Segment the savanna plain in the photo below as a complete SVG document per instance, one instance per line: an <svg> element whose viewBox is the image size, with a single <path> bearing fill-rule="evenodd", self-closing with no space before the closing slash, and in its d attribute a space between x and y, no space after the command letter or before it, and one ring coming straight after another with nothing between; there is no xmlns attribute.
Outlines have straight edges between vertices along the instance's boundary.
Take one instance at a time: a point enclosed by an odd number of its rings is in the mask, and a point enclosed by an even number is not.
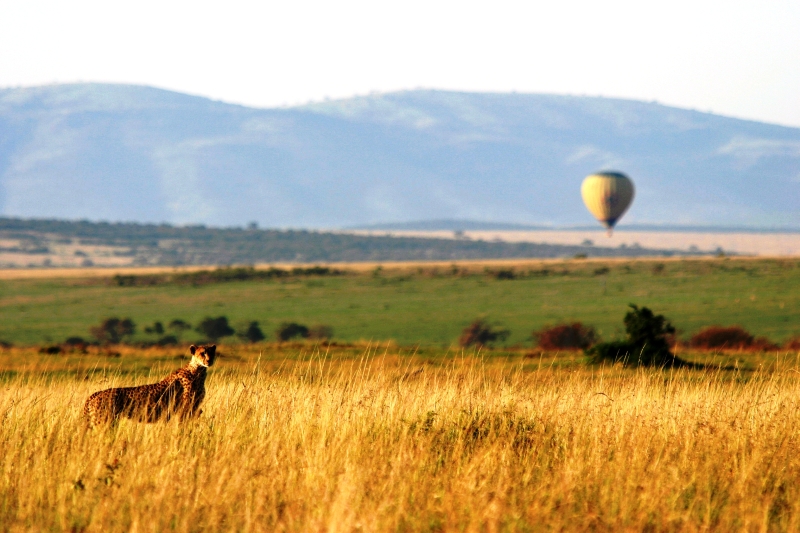
<svg viewBox="0 0 800 533"><path fill-rule="evenodd" d="M165 278L144 283L107 277L14 279L0 280L0 450L0 529L12 531L585 531L792 531L800 529L800 441L800 358L787 342L798 333L800 260L715 259L684 261L571 261L485 265L467 264L373 268L327 275L189 284ZM110 427L87 430L81 415L82 402L93 390L153 382L187 362L185 344L202 340L198 331L184 330L179 345L157 346L142 326L179 317L189 323L224 315L233 323L258 320L269 338L254 344L232 336L220 340L221 355L210 371L202 416L190 421L141 424L124 420ZM531 339L532 332L552 323L575 321L594 326L604 340L623 336L622 316L630 302L666 315L678 329L677 341L708 325L738 325L783 347L756 351L677 348L681 357L698 365L680 368L643 368L590 364L581 351L542 351ZM124 345L83 347L56 353L40 349L73 336L89 337L90 328L108 316L130 317L140 326ZM494 346L461 348L455 344L461 330L479 315L511 332ZM331 326L332 340L279 342L271 338L272 326L284 321Z"/></svg>

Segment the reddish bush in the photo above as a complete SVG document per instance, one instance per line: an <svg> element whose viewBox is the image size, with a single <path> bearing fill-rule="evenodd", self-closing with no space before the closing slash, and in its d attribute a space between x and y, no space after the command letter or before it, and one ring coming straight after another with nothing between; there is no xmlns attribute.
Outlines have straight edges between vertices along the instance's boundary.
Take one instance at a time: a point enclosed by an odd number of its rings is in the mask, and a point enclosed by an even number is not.
<svg viewBox="0 0 800 533"><path fill-rule="evenodd" d="M784 347L789 350L796 350L800 351L800 337L796 336L791 339L787 341Z"/></svg>
<svg viewBox="0 0 800 533"><path fill-rule="evenodd" d="M576 350L588 348L597 341L597 335L595 329L590 326L584 326L581 322L576 322L571 324L561 324L544 328L533 333L533 337L540 348L547 350Z"/></svg>
<svg viewBox="0 0 800 533"><path fill-rule="evenodd" d="M751 350L753 351L777 349L777 346L764 337L760 337L756 338L740 326L722 327L724 326L708 326L697 333L689 340L689 346L698 349L728 349Z"/></svg>

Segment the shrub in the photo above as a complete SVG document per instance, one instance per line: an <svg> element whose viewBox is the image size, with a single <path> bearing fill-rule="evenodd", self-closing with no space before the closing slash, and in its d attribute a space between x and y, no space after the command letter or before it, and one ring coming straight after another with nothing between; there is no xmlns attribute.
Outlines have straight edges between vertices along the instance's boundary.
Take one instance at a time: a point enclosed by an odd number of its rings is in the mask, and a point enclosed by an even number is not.
<svg viewBox="0 0 800 533"><path fill-rule="evenodd" d="M62 345L63 352L64 351L76 352L85 354L87 350L89 343L81 337L75 336L71 336L66 339Z"/></svg>
<svg viewBox="0 0 800 533"><path fill-rule="evenodd" d="M228 318L224 316L220 316L215 318L207 317L197 326L196 331L204 335L208 339L213 342L217 342L220 338L233 335L235 333L228 323Z"/></svg>
<svg viewBox="0 0 800 533"><path fill-rule="evenodd" d="M591 356L591 362L598 364L604 362L610 362L615 363L619 362L626 366L630 363L635 350L628 341L613 341L598 344L585 352Z"/></svg>
<svg viewBox="0 0 800 533"><path fill-rule="evenodd" d="M628 339L624 341L618 341L606 343L601 343L586 351L594 363L610 362L615 363L620 362L625 365L644 366L665 366L686 365L687 363L675 357L671 352L669 345L673 338L675 329L663 315L656 315L647 307L640 308L634 304L630 304L631 310L627 312L624 318L624 322Z"/></svg>
<svg viewBox="0 0 800 533"><path fill-rule="evenodd" d="M90 328L90 333L102 344L119 344L124 338L132 336L135 332L135 324L130 318L120 319L116 317L106 318L99 326Z"/></svg>
<svg viewBox="0 0 800 533"><path fill-rule="evenodd" d="M800 352L800 337L796 336L787 341L784 347L789 350L799 350Z"/></svg>
<svg viewBox="0 0 800 533"><path fill-rule="evenodd" d="M157 341L156 340L156 345L161 346L170 346L178 344L178 338L174 335L166 335L162 337Z"/></svg>
<svg viewBox="0 0 800 533"><path fill-rule="evenodd" d="M562 324L550 327L546 327L533 333L533 337L539 347L545 350L554 350L563 349L570 350L587 349L597 341L597 335L595 329L589 326L584 326L581 322L577 322L570 324Z"/></svg>
<svg viewBox="0 0 800 533"><path fill-rule="evenodd" d="M124 287L153 286L170 284L199 286L216 283L256 280L269 280L294 276L336 276L344 274L344 271L318 266L305 268L297 267L290 270L286 270L273 267L266 270L257 270L252 267L222 267L215 270L203 270L192 272L169 274L121 275L117 275L112 278L111 283L118 286Z"/></svg>
<svg viewBox="0 0 800 533"><path fill-rule="evenodd" d="M308 338L309 334L309 330L306 326L292 322L284 322L279 325L275 333L277 339L283 342L297 337Z"/></svg>
<svg viewBox="0 0 800 533"><path fill-rule="evenodd" d="M181 319L174 319L168 324L168 328L172 329L183 330L191 329L191 325Z"/></svg>
<svg viewBox="0 0 800 533"><path fill-rule="evenodd" d="M152 334L162 335L164 333L164 329L163 325L160 321L156 321L152 326L148 326L144 328L145 333Z"/></svg>
<svg viewBox="0 0 800 533"><path fill-rule="evenodd" d="M475 345L479 347L483 347L498 341L503 342L511 333L505 329L496 329L485 321L482 317L474 321L462 331L459 341L459 345L464 348Z"/></svg>
<svg viewBox="0 0 800 533"><path fill-rule="evenodd" d="M237 331L237 336L241 339L253 343L261 341L265 339L265 336L259 326L258 321L252 321L244 328L238 332Z"/></svg>
<svg viewBox="0 0 800 533"><path fill-rule="evenodd" d="M500 270L494 273L494 277L498 280L512 280L516 278L515 272L512 270Z"/></svg>
<svg viewBox="0 0 800 533"><path fill-rule="evenodd" d="M180 336L184 332L188 330L192 329L192 325L186 322L181 319L174 319L168 324L167 328L172 331L174 331L177 336Z"/></svg>
<svg viewBox="0 0 800 533"><path fill-rule="evenodd" d="M308 331L308 338L321 341L325 341L330 340L333 336L333 327L326 325L318 324L310 327Z"/></svg>
<svg viewBox="0 0 800 533"><path fill-rule="evenodd" d="M710 326L703 329L691 337L689 344L692 348L701 349L731 349L764 350L777 349L777 346L764 337L756 338L740 326L732 326L728 327L718 326Z"/></svg>
<svg viewBox="0 0 800 533"><path fill-rule="evenodd" d="M45 346L41 346L38 353L43 354L54 355L62 353L62 348L58 345L49 345Z"/></svg>

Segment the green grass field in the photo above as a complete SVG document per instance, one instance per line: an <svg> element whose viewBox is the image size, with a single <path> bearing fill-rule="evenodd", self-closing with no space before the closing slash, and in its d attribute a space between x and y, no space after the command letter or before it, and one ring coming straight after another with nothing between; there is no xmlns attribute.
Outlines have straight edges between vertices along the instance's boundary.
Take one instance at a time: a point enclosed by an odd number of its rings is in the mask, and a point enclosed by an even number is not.
<svg viewBox="0 0 800 533"><path fill-rule="evenodd" d="M623 334L622 318L630 302L668 316L684 338L707 324L741 325L754 334L782 342L800 332L800 260L735 259L661 261L569 261L516 265L513 279L497 279L497 267L489 272L462 262L452 268L418 265L331 277L307 277L276 280L217 283L197 287L171 284L148 287L112 287L107 278L67 279L0 279L0 340L23 345L62 341L71 335L90 338L89 328L109 316L131 317L138 326L137 340L147 340L142 327L157 320L166 322L178 317L195 325L206 316L227 316L232 324L256 319L270 339L277 325L283 321L332 325L336 341L393 340L402 345L451 345L466 325L480 315L512 332L505 345L530 345L531 332L547 324L577 320L596 327L603 339L612 339ZM188 332L182 340L198 340L198 333Z"/></svg>

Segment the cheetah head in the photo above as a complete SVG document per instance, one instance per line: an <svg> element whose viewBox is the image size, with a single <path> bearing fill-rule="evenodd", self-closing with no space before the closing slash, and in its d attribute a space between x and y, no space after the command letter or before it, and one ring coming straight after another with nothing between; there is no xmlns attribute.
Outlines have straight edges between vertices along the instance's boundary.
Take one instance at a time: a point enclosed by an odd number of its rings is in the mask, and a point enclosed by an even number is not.
<svg viewBox="0 0 800 533"><path fill-rule="evenodd" d="M192 356L192 362L200 366L207 367L212 366L216 357L216 345L209 345L199 346L191 345L189 349Z"/></svg>

